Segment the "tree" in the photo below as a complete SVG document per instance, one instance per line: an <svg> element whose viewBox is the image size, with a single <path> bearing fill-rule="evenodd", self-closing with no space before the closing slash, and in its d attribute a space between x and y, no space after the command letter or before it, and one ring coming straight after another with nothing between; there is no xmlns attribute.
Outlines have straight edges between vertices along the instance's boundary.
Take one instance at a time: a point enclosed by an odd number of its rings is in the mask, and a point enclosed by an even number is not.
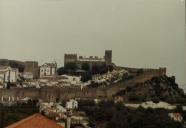
<svg viewBox="0 0 186 128"><path fill-rule="evenodd" d="M7 84L7 89L10 89L11 87L11 83L9 81Z"/></svg>
<svg viewBox="0 0 186 128"><path fill-rule="evenodd" d="M102 64L104 65L99 66L100 70L100 74L104 74L104 73L108 72L108 68L107 68L106 64Z"/></svg>
<svg viewBox="0 0 186 128"><path fill-rule="evenodd" d="M128 99L129 101L136 102L145 102L146 100L146 96L142 94L130 93Z"/></svg>
<svg viewBox="0 0 186 128"><path fill-rule="evenodd" d="M108 65L107 67L108 71L112 72L114 69L115 68L111 65Z"/></svg>
<svg viewBox="0 0 186 128"><path fill-rule="evenodd" d="M85 111L90 120L90 122L92 122L97 126L103 128L182 128L182 124L180 123L174 122L168 115L169 111L162 109L145 109L141 107L137 109L133 109L127 108L121 103L115 104L113 102L107 101L105 102L101 102L97 104L81 104L81 106L80 110Z"/></svg>
<svg viewBox="0 0 186 128"><path fill-rule="evenodd" d="M92 73L95 74L103 74L107 72L108 70L108 66L107 68L106 64L102 64L104 65L94 65L92 68Z"/></svg>
<svg viewBox="0 0 186 128"><path fill-rule="evenodd" d="M92 74L89 72L87 72L83 74L81 78L82 83L83 82L86 82L92 79Z"/></svg>
<svg viewBox="0 0 186 128"><path fill-rule="evenodd" d="M145 72L144 71L143 69L139 69L137 72L137 75L139 75Z"/></svg>
<svg viewBox="0 0 186 128"><path fill-rule="evenodd" d="M66 69L64 67L60 67L57 71L58 76L59 75L63 75L68 73Z"/></svg>

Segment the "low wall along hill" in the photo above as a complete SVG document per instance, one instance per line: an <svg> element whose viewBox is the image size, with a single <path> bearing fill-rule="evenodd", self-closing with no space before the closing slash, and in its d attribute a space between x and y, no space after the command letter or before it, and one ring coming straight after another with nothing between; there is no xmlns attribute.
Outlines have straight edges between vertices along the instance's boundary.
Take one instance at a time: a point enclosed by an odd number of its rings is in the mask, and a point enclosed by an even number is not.
<svg viewBox="0 0 186 128"><path fill-rule="evenodd" d="M103 98L112 98L113 95L120 91L125 89L126 86L132 86L138 83L144 82L151 79L151 78L156 76L165 75L166 73L166 69L148 69L143 71L145 72L141 74L132 79L127 81L123 81L112 85L107 87L91 88L85 88L81 89L80 87L44 87L39 89L35 88L17 88L6 90L8 89L0 89L0 101L13 101L21 99L27 97L34 99L41 99L45 101L56 101L56 99L60 100L78 98L86 98L90 99Z"/></svg>

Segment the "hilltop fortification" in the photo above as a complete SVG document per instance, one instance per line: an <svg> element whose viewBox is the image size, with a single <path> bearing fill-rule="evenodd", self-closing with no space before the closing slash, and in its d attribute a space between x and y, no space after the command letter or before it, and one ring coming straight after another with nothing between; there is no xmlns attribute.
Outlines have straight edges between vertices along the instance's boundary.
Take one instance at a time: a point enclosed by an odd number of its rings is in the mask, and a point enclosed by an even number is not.
<svg viewBox="0 0 186 128"><path fill-rule="evenodd" d="M86 98L91 99L100 98L109 99L111 98L119 92L126 89L126 87L133 86L139 83L145 83L145 82L150 80L154 77L159 77L165 74L165 69L147 69L149 70L144 70L144 72L130 80L122 81L106 87L90 88L87 87L82 89L83 88L77 87L44 87L39 89L35 88L19 88L7 90L8 89L0 89L0 97L1 101L10 100L14 100L23 98L28 97L35 99L42 99L46 101L54 101L57 99L63 100L63 99L82 98Z"/></svg>
<svg viewBox="0 0 186 128"><path fill-rule="evenodd" d="M79 56L79 58L77 54L65 54L64 57L64 65L65 67L70 63L71 63L75 64L80 70L84 64L88 64L91 70L94 66L110 65L112 64L112 51L110 50L106 50L105 53L104 57L100 58L98 56L92 57L94 56L87 57Z"/></svg>

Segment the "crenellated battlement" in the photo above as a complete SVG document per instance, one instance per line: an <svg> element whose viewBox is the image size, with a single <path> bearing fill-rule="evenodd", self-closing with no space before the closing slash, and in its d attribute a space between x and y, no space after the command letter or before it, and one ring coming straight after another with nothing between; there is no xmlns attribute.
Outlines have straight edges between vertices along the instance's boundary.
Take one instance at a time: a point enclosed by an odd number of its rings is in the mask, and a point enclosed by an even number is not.
<svg viewBox="0 0 186 128"><path fill-rule="evenodd" d="M108 65L112 64L112 50L107 50L106 49L105 54L103 57L93 56L87 57L79 56L78 58L77 54L65 54L64 57L64 66L66 67L67 64L71 63L75 63L77 67L81 68L84 63L85 65L85 63L89 65L91 69L93 66Z"/></svg>

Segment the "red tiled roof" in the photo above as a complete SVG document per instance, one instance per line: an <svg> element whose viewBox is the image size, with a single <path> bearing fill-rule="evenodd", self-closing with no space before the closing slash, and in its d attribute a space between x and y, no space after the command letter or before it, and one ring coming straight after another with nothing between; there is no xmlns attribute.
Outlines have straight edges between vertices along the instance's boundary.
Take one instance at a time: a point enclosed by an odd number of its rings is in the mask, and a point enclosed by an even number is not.
<svg viewBox="0 0 186 128"><path fill-rule="evenodd" d="M5 128L64 128L56 123L56 122L49 119L44 116L43 116L39 114L35 114L22 120L11 125Z"/></svg>

